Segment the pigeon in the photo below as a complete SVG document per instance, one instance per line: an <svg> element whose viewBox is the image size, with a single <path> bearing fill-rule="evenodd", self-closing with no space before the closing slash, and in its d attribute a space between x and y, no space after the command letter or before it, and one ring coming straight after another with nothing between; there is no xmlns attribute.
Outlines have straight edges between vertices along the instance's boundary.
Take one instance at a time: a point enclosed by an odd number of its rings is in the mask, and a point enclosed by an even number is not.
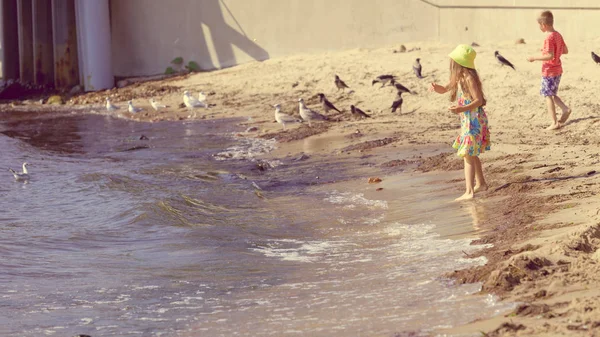
<svg viewBox="0 0 600 337"><path fill-rule="evenodd" d="M599 56L592 51L591 54L592 58L595 63L600 64L600 56Z"/></svg>
<svg viewBox="0 0 600 337"><path fill-rule="evenodd" d="M403 92L399 91L398 91L395 99L392 104L391 109L392 107L392 113L396 112L396 110L399 110L399 113L401 113L403 100L402 95Z"/></svg>
<svg viewBox="0 0 600 337"><path fill-rule="evenodd" d="M506 59L502 56L501 56L497 50L494 54L496 58L501 65L505 65L510 67L514 69L512 70L516 70L513 64Z"/></svg>
<svg viewBox="0 0 600 337"><path fill-rule="evenodd" d="M422 69L422 67L420 63L420 58L418 58L415 61L414 65L413 63L413 70L418 79L420 79L424 77L421 75Z"/></svg>
<svg viewBox="0 0 600 337"><path fill-rule="evenodd" d="M17 172L10 168L9 169L9 170L13 175L15 179L15 180L20 181L29 180L30 178L29 174L28 173L27 166L29 165L26 161L22 166L22 172Z"/></svg>
<svg viewBox="0 0 600 337"><path fill-rule="evenodd" d="M397 77L393 75L381 75L377 77L372 81L372 85L374 85L376 83L380 83L383 85L380 87L383 87L389 82L395 79Z"/></svg>
<svg viewBox="0 0 600 337"><path fill-rule="evenodd" d="M340 79L338 75L335 75L335 84L338 89L338 92L341 88L342 89L344 93L344 89L346 88L350 88L345 84L345 82Z"/></svg>
<svg viewBox="0 0 600 337"><path fill-rule="evenodd" d="M414 95L416 92L410 90L401 84L397 82L394 80L392 80L391 83L397 90L397 92L402 93L409 93Z"/></svg>
<svg viewBox="0 0 600 337"><path fill-rule="evenodd" d="M318 95L321 103L322 103L323 108L326 113L330 111L330 110L334 110L341 113L341 111L340 111L329 101L327 99L323 93L319 93Z"/></svg>
<svg viewBox="0 0 600 337"><path fill-rule="evenodd" d="M365 112L358 108L353 105L350 106L352 115L359 118L371 118L371 116L365 113Z"/></svg>
<svg viewBox="0 0 600 337"><path fill-rule="evenodd" d="M303 98L298 99L299 105L299 109L301 118L309 123L309 127L311 127L311 121L324 120L328 120L328 117L324 116L319 113L308 108L305 104Z"/></svg>
<svg viewBox="0 0 600 337"><path fill-rule="evenodd" d="M131 100L129 101L128 102L128 110L129 112L134 114L143 110L142 108L138 108L134 106Z"/></svg>
<svg viewBox="0 0 600 337"><path fill-rule="evenodd" d="M275 118L277 122L283 126L283 130L287 129L286 128L286 124L300 123L303 121L299 119L283 113L281 113L281 105L279 104L274 105L275 109Z"/></svg>
<svg viewBox="0 0 600 337"><path fill-rule="evenodd" d="M151 100L150 98L150 103L153 109L157 111L158 111L163 108L167 108L167 106L159 103L153 98Z"/></svg>
<svg viewBox="0 0 600 337"><path fill-rule="evenodd" d="M119 107L112 104L110 99L108 96L106 99L106 107L107 111L112 111L120 109Z"/></svg>

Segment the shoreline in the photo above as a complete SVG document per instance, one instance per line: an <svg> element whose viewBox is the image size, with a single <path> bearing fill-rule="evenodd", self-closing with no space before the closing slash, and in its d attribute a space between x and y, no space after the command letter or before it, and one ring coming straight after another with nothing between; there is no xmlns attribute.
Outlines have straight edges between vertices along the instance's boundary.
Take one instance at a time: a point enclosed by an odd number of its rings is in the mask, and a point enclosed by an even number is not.
<svg viewBox="0 0 600 337"><path fill-rule="evenodd" d="M513 312L439 332L443 334L461 334L485 332L487 336L575 334L586 336L593 330L600 330L600 294L595 290L600 283L600 197L600 175L595 172L600 162L600 134L594 131L598 126L597 103L581 97L593 97L597 83L589 66L584 42L571 44L571 53L565 60L568 77L561 85L563 99L571 105L573 112L565 127L554 132L543 131L547 120L542 100L537 93L539 64L518 63L518 73L495 65L492 54L497 47L510 59L538 51L538 43L524 45L499 45L478 47L478 65L489 102L487 110L492 132L492 149L481 156L490 189L472 200L456 204L458 208L481 203L490 211L482 221L482 235L474 243L491 243L493 247L482 250L468 257L486 256L487 265L446 274L460 283L482 282L482 293L492 293L507 301L521 303ZM446 44L422 43L418 52L393 54L389 48L289 57L248 64L217 71L136 84L128 87L76 96L75 103L96 105L83 111L107 114L100 104L107 94L114 95L122 111L126 100L135 97L146 110L137 116L121 111L118 116L145 122L164 120L188 120L189 111L178 107L183 90L205 91L212 108L197 110L201 118L245 118L239 125L247 130L236 134L241 137L277 139L281 149L257 158L320 154L368 159L374 175L384 179L398 172L462 171L462 162L451 148L451 142L458 132L459 119L444 110L449 104L448 97L426 93L427 83L447 79ZM303 96L308 106L322 113L316 95L322 91L343 112L327 114L335 121L312 126L295 125L284 131L274 121L272 104L281 103L285 113L296 115L297 97ZM387 108L395 95L390 87L370 86L371 77L388 72L400 75L402 84L416 91L417 95L406 95L402 114L391 114ZM425 80L417 80L410 70L411 59L428 55L423 62ZM144 101L160 93L162 102L173 107L161 112L152 112ZM332 74L338 74L355 91L351 94L336 92ZM348 114L351 103L372 114L373 118L357 121ZM58 109L36 104L13 107L2 105L0 111L17 111ZM402 156L398 148L412 148L417 150L413 156ZM458 180L449 181L457 186L455 195L460 196L464 181ZM430 155L417 155L420 148L432 148ZM60 110L73 108L60 105Z"/></svg>

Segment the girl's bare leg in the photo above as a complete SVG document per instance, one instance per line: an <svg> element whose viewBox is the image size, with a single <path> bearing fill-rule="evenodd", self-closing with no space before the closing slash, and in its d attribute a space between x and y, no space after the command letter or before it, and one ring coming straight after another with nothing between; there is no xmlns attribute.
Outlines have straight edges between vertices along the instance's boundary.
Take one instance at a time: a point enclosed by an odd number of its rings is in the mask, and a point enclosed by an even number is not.
<svg viewBox="0 0 600 337"><path fill-rule="evenodd" d="M475 176L475 167L473 157L466 155L464 158L464 167L465 179L466 189L465 193L460 197L456 198L455 201L459 201L471 199L474 197L474 187L473 187Z"/></svg>
<svg viewBox="0 0 600 337"><path fill-rule="evenodd" d="M488 188L488 186L486 182L483 174L482 165L480 160L479 157L473 157L474 161L475 171L475 181L474 192L482 191L486 191Z"/></svg>

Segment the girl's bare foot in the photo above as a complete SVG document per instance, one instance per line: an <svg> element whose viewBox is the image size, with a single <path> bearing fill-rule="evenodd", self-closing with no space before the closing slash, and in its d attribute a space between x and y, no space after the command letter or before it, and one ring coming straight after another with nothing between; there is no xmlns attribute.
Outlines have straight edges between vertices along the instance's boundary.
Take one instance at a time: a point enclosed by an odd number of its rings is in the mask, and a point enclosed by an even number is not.
<svg viewBox="0 0 600 337"><path fill-rule="evenodd" d="M455 199L455 201L460 201L473 199L474 198L474 194L471 192L466 192L466 193L462 195L462 196Z"/></svg>
<svg viewBox="0 0 600 337"><path fill-rule="evenodd" d="M488 185L487 184L483 184L481 185L475 185L474 188L474 192L485 191L489 190L488 189Z"/></svg>
<svg viewBox="0 0 600 337"><path fill-rule="evenodd" d="M560 128L561 126L561 124L559 123L555 123L557 124L553 124L546 128L546 130L555 130Z"/></svg>

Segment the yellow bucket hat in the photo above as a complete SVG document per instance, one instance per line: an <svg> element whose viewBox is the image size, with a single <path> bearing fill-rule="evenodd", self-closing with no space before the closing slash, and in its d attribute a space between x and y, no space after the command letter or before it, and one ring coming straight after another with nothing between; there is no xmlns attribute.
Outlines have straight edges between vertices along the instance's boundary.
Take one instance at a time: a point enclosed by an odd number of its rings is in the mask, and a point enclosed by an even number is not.
<svg viewBox="0 0 600 337"><path fill-rule="evenodd" d="M475 50L470 46L465 44L461 44L456 47L448 56L457 63L462 66L471 69L475 69L474 61L476 56Z"/></svg>

